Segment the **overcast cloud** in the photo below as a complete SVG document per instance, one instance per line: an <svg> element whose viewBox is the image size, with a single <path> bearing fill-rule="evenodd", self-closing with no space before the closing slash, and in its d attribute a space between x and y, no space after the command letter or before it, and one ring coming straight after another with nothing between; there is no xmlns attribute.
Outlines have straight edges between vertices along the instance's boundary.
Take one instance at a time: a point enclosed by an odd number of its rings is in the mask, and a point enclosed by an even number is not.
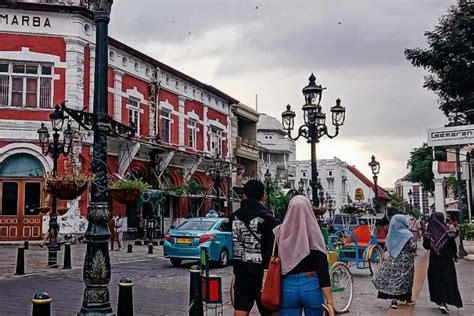
<svg viewBox="0 0 474 316"><path fill-rule="evenodd" d="M334 140L323 140L318 146L318 158L331 158L336 156L359 168L365 175L371 175L367 164L373 153L381 163L380 183L391 188L395 180L406 174L406 161L412 148L426 141L426 128L443 126L445 119L438 107L434 94L422 88L424 71L412 67L403 57L404 48L425 47L424 31L433 29L439 18L455 0L330 0L322 1L192 0L116 0L113 7L110 34L117 39L138 49L167 64L223 91L251 107L255 107L255 94L258 94L258 111L280 118L285 105L289 103L296 109L297 119L301 122L300 108L304 101L301 92L311 72L315 74L318 81L328 88L323 95L323 106L327 111L339 96L347 109L346 124L342 127L340 135ZM309 146L303 140L297 143L297 159L309 159Z"/></svg>

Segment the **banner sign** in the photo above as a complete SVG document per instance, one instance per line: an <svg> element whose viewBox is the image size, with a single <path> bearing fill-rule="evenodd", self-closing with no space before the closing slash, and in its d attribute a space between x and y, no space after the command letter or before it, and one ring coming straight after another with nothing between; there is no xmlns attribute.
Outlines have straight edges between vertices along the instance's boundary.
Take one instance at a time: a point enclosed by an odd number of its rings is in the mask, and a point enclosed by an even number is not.
<svg viewBox="0 0 474 316"><path fill-rule="evenodd" d="M464 125L462 126L458 126L448 127L433 129L428 129L428 146L446 146L461 145L474 144L474 125Z"/></svg>

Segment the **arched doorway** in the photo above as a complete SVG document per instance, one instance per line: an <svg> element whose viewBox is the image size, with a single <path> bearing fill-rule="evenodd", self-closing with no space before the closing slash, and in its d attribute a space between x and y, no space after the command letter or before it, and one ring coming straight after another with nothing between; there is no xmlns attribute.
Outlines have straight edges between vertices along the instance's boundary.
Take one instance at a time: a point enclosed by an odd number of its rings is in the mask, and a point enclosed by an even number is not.
<svg viewBox="0 0 474 316"><path fill-rule="evenodd" d="M42 218L39 210L43 203L43 185L44 169L42 163L32 155L24 153L17 153L9 156L4 160L0 166L0 240L26 240L41 239Z"/></svg>

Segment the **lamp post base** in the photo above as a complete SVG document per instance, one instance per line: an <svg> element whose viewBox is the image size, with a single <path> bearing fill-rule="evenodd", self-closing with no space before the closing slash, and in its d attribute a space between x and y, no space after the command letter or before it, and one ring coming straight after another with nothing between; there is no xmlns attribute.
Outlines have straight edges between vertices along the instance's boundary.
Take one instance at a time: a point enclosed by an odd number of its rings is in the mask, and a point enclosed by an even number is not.
<svg viewBox="0 0 474 316"><path fill-rule="evenodd" d="M107 203L97 202L90 202L88 213L88 217L89 225L85 235L87 243L83 272L84 280L86 287L84 291L82 307L78 315L113 315L108 287L111 276L111 268L109 252L108 248L109 244L110 234L107 225L109 214Z"/></svg>

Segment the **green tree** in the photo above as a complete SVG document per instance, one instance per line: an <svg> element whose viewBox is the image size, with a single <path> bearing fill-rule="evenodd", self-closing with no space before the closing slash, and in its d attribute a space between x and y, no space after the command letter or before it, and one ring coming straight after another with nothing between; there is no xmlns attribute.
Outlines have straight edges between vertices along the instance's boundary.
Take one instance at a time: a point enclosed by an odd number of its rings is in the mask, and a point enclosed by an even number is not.
<svg viewBox="0 0 474 316"><path fill-rule="evenodd" d="M425 191L434 191L434 182L433 184L434 175L432 169L433 155L432 148L425 143L421 147L415 148L414 147L410 153L410 158L408 159L407 166L410 170L410 172L407 179L411 182L420 183ZM445 150L440 147L435 148L435 156L436 160L446 160L446 154Z"/></svg>
<svg viewBox="0 0 474 316"><path fill-rule="evenodd" d="M474 109L474 4L470 4L465 0L458 0L457 4L450 7L447 14L443 15L439 20L439 25L432 31L425 32L428 49L417 48L405 50L405 57L416 67L422 67L430 72L425 78L424 87L435 92L437 96L440 109L448 116L455 113ZM468 123L474 123L474 110L466 113Z"/></svg>
<svg viewBox="0 0 474 316"><path fill-rule="evenodd" d="M393 215L398 214L404 214L410 209L410 205L401 197L397 195L391 196L391 198L390 205L387 210L387 215L391 218Z"/></svg>
<svg viewBox="0 0 474 316"><path fill-rule="evenodd" d="M287 211L289 203L289 197L283 193L281 189L277 188L275 188L270 192L269 197L269 202L275 213L275 215L278 219L283 220Z"/></svg>

